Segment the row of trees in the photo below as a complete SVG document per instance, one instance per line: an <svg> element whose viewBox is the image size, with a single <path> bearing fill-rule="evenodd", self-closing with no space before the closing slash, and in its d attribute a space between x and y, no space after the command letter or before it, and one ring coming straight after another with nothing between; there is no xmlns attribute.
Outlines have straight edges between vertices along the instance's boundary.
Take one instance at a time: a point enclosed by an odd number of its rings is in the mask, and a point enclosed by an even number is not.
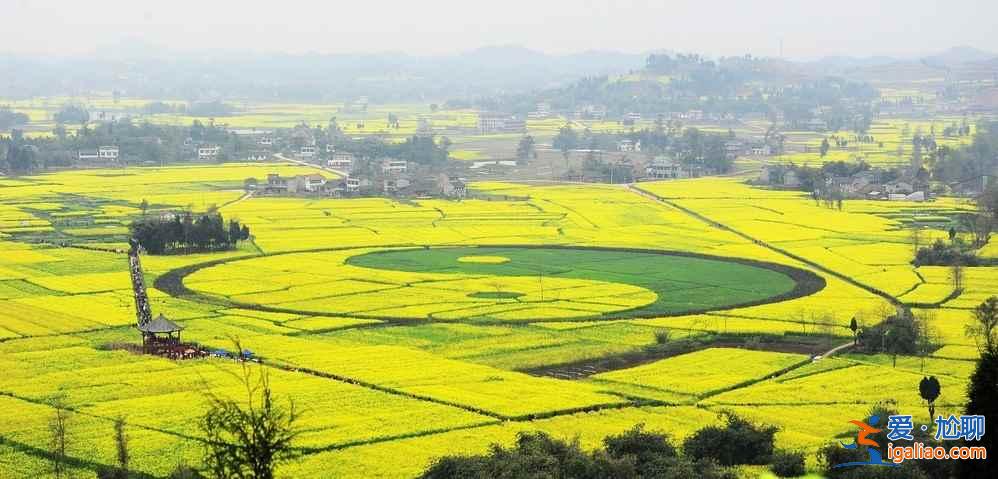
<svg viewBox="0 0 998 479"><path fill-rule="evenodd" d="M7 130L27 124L29 121L29 116L23 113L14 111L8 106L2 106L0 109L0 130Z"/></svg>
<svg viewBox="0 0 998 479"><path fill-rule="evenodd" d="M615 149L619 140L625 138L641 145L642 153L648 156L663 154L670 155L684 165L701 167L714 172L722 173L730 170L733 160L726 155L725 142L733 137L715 133L706 133L696 128L691 127L683 129L678 122L665 122L659 118L653 128L635 131L622 135L613 135L593 132L588 129L578 132L568 125L562 127L552 140L552 146L561 152L566 159L572 150L579 149L598 150Z"/></svg>
<svg viewBox="0 0 998 479"><path fill-rule="evenodd" d="M494 444L488 454L473 456L449 456L438 459L422 475L422 479L479 479L533 477L538 478L613 478L618 479L685 478L733 479L739 476L730 466L745 464L779 464L773 470L785 478L805 473L804 456L798 453L774 452L775 427L756 426L731 413L723 413L721 425L704 427L692 435L679 448L665 435L646 431L639 425L621 434L604 438L602 448L591 452L584 451L577 441L570 443L554 438L543 432L520 433L510 449Z"/></svg>
<svg viewBox="0 0 998 479"><path fill-rule="evenodd" d="M38 148L26 141L21 131L15 129L9 137L0 137L0 171L13 176L27 174L35 170L37 166Z"/></svg>
<svg viewBox="0 0 998 479"><path fill-rule="evenodd" d="M191 253L234 249L238 242L249 239L250 235L249 227L236 220L231 220L226 224L221 214L213 209L205 213L196 215L188 210L166 216L141 217L130 225L131 234L149 254Z"/></svg>

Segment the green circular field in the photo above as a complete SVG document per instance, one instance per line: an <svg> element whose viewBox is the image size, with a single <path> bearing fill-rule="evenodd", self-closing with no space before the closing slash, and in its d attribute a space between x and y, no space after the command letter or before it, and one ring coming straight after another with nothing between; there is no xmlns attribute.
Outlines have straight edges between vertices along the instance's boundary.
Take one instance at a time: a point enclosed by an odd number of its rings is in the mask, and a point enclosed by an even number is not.
<svg viewBox="0 0 998 479"><path fill-rule="evenodd" d="M397 320L406 319L520 321L598 319L667 316L716 310L783 300L812 293L824 287L824 281L813 273L786 266L753 261L658 251L603 248L509 246L505 247L456 247L335 250L281 254L227 261L189 270L179 276L186 292L222 297L241 307L250 306L278 311Z"/></svg>
<svg viewBox="0 0 998 479"><path fill-rule="evenodd" d="M653 300L641 305L602 312L603 316L636 316L673 315L687 312L704 311L758 303L811 293L823 286L801 285L800 281L815 280L806 272L764 263L737 261L699 256L640 251L575 248L493 247L457 247L373 252L348 258L347 265L387 270L526 278L541 282L546 278L576 279L636 287L655 294ZM466 261L470 257L487 257L504 258L502 262ZM514 291L496 291L492 297L511 297L519 295ZM555 291L548 291L546 301L562 301ZM596 287L593 304L607 300ZM566 301L584 304L588 298L574 296ZM490 297L488 290L469 293L479 297Z"/></svg>

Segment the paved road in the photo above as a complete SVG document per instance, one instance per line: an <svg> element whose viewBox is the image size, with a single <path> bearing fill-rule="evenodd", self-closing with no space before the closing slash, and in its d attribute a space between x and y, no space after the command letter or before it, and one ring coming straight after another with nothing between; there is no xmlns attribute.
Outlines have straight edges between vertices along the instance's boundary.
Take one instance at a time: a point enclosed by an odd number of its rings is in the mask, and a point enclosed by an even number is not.
<svg viewBox="0 0 998 479"><path fill-rule="evenodd" d="M320 165L310 163L286 157L279 153L274 155L274 157L280 160L298 165L317 169L335 174L342 178L345 178L349 176L348 172L330 168Z"/></svg>

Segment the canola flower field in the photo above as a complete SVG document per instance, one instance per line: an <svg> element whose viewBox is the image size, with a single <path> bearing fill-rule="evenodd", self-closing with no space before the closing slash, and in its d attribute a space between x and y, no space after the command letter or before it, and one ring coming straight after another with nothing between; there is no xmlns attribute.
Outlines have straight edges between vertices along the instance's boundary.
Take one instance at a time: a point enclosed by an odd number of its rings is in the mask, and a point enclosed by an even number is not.
<svg viewBox="0 0 998 479"><path fill-rule="evenodd" d="M183 268L213 262L182 278L187 294L150 287L152 309L184 325L183 339L228 349L234 336L265 361L278 396L293 398L303 409L302 457L281 471L282 477L412 477L441 454L482 452L493 442L509 443L519 431L540 430L593 447L604 437L642 423L679 440L731 409L755 421L779 426L777 447L810 451L851 433L850 423L879 401L893 400L901 410L927 421L916 386L923 375L935 374L943 385L936 412L947 414L960 410L977 347L963 333L971 308L998 289L998 267L966 268L964 292L954 297L945 268L913 266L908 221L923 214L944 217L971 206L948 198L928 204L847 201L841 211L820 207L800 193L754 189L736 178L683 180L623 186L477 183L472 188L526 199L516 201L263 198L243 198L241 179L302 170L291 165L258 164L74 171L0 181L0 401L0 468L16 477L45 476L48 422L57 408L68 410L72 477L92 477L95 467L114 462L113 423L121 416L128 422L135 470L162 477L180 461L196 462L202 438L194 425L205 406L204 393L235 394L232 362L220 358L177 362L123 351L118 345L138 342L122 232L134 217L182 208L202 210L212 206L250 226L253 238L234 251L178 256L142 256L149 286ZM941 347L925 358L846 354L815 361L802 352L739 348L709 343L710 338L790 339L834 346L851 340L850 318L868 325L892 308L890 298L919 305L915 312L930 324ZM646 351L664 337L706 341L696 350L574 379L538 374L542 370ZM823 286L799 296L759 302L795 288L783 270L757 269L752 261L804 271L823 280ZM691 309L666 307L704 288L709 292ZM947 233L924 230L923 243ZM635 251L679 252L693 256L655 255Z"/></svg>

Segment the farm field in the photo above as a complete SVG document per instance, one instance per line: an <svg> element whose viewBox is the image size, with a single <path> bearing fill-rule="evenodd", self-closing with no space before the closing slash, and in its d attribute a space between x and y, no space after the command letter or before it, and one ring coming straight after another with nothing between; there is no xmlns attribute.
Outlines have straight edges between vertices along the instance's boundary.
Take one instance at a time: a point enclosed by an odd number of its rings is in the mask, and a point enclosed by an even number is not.
<svg viewBox="0 0 998 479"><path fill-rule="evenodd" d="M113 423L120 416L128 421L136 470L160 478L181 461L196 461L203 438L194 425L206 405L205 394L235 395L234 362L217 358L179 361L134 354L121 345L138 343L125 246L127 224L137 217L184 208L202 211L211 206L249 226L253 238L231 252L142 257L152 308L184 326L183 338L212 348L231 349L233 337L263 360L277 395L303 405L302 457L281 472L282 477L413 477L442 454L484 452L492 442L511 443L517 432L539 430L595 448L603 437L641 424L680 440L730 409L752 420L779 426L777 447L804 450L813 469L816 449L853 432L851 424L878 402L891 401L926 422L917 384L928 373L940 378L942 414L959 411L977 348L963 333L973 307L998 290L998 266L966 268L963 292L954 295L945 268L911 266L912 244L905 225L921 216L946 217L971 206L949 199L928 203L847 201L841 211L818 206L802 193L751 188L740 178L705 178L624 186L555 184L475 183L473 189L521 199L511 201L419 199L400 203L389 199L243 198L243 178L315 171L283 164L233 164L214 166L71 171L0 181L0 400L0 468L44 478L48 421L57 408L69 411L72 477L93 477L93 468L114 462ZM940 346L924 358L845 354L813 361L810 356L851 340L850 318L872 326L894 300L912 304L934 330ZM597 365L601 359L639 357L638 361L570 379L548 372ZM821 285L793 295L801 277L819 278ZM922 243L946 236L943 226L923 230ZM689 348L656 357L657 348L673 342Z"/></svg>
<svg viewBox="0 0 998 479"><path fill-rule="evenodd" d="M860 141L856 134L845 132L809 132L787 131L785 148L789 152L772 158L773 162L793 163L799 165L818 166L827 162L842 161L855 163L861 160L873 166L888 167L908 164L912 146L912 137L918 135L933 135L938 145L955 148L969 144L973 138L974 118L955 117L937 117L930 120L900 119L887 119L877 120L872 123L867 134L873 141ZM942 133L945 128L963 125L965 121L971 129L971 134L960 136L944 136ZM831 139L832 147L824 157L819 152L822 140L832 137L848 141L847 145L840 148Z"/></svg>
<svg viewBox="0 0 998 479"><path fill-rule="evenodd" d="M183 280L196 291L224 296L241 304L272 305L309 312L375 318L522 321L542 319L676 315L694 310L712 310L812 293L824 286L818 278L778 265L734 263L715 258L669 255L633 250L612 250L557 248L463 247L374 251L339 250L328 253L300 253L229 262L199 271ZM311 263L327 265L325 269L306 278L296 275L296 265ZM272 280L253 280L264 270ZM249 291L234 278L253 285ZM786 271L800 277L798 281L787 275Z"/></svg>

